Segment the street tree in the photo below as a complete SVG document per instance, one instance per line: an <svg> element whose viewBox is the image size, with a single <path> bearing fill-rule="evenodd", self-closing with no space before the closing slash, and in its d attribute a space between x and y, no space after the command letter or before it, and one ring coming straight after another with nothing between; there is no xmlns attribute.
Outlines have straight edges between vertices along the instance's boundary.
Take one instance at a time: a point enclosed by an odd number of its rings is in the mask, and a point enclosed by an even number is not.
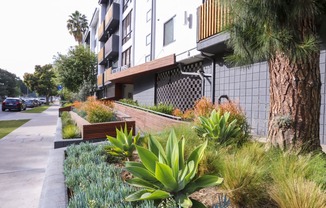
<svg viewBox="0 0 326 208"><path fill-rule="evenodd" d="M73 35L73 36L78 43L79 44L83 43L82 42L84 32L88 29L88 22L86 16L82 14L78 11L75 11L75 12L70 15L69 14L69 18L67 21L67 28L70 34Z"/></svg>
<svg viewBox="0 0 326 208"><path fill-rule="evenodd" d="M0 98L4 98L6 96L10 97L14 97L19 95L19 93L17 90L17 79L18 79L15 74L9 72L3 69L0 69Z"/></svg>
<svg viewBox="0 0 326 208"><path fill-rule="evenodd" d="M321 97L321 84L319 59L320 55L320 40L318 34L318 29L322 16L326 11L324 0L294 0L290 1L278 0L231 0L230 5L231 18L232 22L229 28L230 35L229 44L233 50L233 55L228 56L226 59L229 63L242 66L261 61L267 61L269 67L270 87L270 102L268 132L268 140L274 145L286 149L296 147L300 147L307 151L321 149L319 137L319 124Z"/></svg>
<svg viewBox="0 0 326 208"><path fill-rule="evenodd" d="M24 82L31 90L36 91L39 95L47 97L46 98L47 105L49 102L49 97L56 94L57 90L55 80L54 82L55 76L55 72L54 74L53 68L51 64L48 64L43 66L37 65L35 66L35 70L33 74L29 73L25 73L23 77L24 77Z"/></svg>
<svg viewBox="0 0 326 208"><path fill-rule="evenodd" d="M59 53L55 58L54 64L59 76L59 80L64 85L62 86L72 92L78 92L85 86L89 86L88 91L89 95L95 91L96 79L96 73L97 61L95 53L91 52L90 49L82 45L78 45L69 49L67 56Z"/></svg>

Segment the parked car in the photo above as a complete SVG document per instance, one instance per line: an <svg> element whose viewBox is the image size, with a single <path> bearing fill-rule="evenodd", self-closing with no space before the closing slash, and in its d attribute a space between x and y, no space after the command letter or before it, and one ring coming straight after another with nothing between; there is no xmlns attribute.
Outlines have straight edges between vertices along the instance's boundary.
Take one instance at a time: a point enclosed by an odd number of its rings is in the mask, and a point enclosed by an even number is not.
<svg viewBox="0 0 326 208"><path fill-rule="evenodd" d="M5 111L6 109L11 110L16 110L20 111L22 110L26 110L26 105L24 100L20 98L13 98L9 97L5 99L2 103L2 111Z"/></svg>
<svg viewBox="0 0 326 208"><path fill-rule="evenodd" d="M42 104L46 104L46 98L39 98L39 100L40 100Z"/></svg>
<svg viewBox="0 0 326 208"><path fill-rule="evenodd" d="M34 108L35 106L35 102L34 104L33 100L25 100L26 107L30 108Z"/></svg>

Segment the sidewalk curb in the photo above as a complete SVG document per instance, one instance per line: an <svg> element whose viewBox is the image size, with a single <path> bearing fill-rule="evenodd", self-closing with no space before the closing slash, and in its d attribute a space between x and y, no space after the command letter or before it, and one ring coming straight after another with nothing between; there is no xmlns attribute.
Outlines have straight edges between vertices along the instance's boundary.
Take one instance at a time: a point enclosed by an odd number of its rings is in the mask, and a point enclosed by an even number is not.
<svg viewBox="0 0 326 208"><path fill-rule="evenodd" d="M50 151L48 163L45 174L39 205L39 208L66 208L68 204L67 189L64 182L65 178L63 172L63 165L65 152L65 148L61 148L59 149L55 149Z"/></svg>

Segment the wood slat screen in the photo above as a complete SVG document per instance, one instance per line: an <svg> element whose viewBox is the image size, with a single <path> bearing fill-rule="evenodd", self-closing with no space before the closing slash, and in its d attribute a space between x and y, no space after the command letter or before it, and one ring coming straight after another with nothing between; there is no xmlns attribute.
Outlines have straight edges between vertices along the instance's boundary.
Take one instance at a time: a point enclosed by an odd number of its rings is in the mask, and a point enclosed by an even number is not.
<svg viewBox="0 0 326 208"><path fill-rule="evenodd" d="M97 86L99 87L103 86L103 73L102 73L98 75L97 80Z"/></svg>
<svg viewBox="0 0 326 208"><path fill-rule="evenodd" d="M98 55L98 63L101 63L103 61L104 57L104 47L102 47L99 52Z"/></svg>
<svg viewBox="0 0 326 208"><path fill-rule="evenodd" d="M99 25L98 30L98 39L101 39L102 35L103 35L104 31L105 24L103 23L106 21L104 21Z"/></svg>
<svg viewBox="0 0 326 208"><path fill-rule="evenodd" d="M211 36L219 33L225 29L227 25L230 21L229 14L229 7L223 3L221 2L224 0L207 0L205 3L200 6L197 10L198 19L197 36L198 41L200 41Z"/></svg>
<svg viewBox="0 0 326 208"><path fill-rule="evenodd" d="M109 80L110 76L112 72L112 67L109 68L104 71L104 83L107 83Z"/></svg>

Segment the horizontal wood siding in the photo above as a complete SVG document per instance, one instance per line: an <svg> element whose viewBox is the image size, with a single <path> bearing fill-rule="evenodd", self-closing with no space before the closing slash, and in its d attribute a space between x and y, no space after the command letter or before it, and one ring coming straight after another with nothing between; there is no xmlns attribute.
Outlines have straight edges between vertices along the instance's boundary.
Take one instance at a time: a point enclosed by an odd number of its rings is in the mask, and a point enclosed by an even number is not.
<svg viewBox="0 0 326 208"><path fill-rule="evenodd" d="M64 111L68 112L72 110L72 106L66 106L68 107L63 107L59 108L59 117L61 117L62 112L66 112Z"/></svg>
<svg viewBox="0 0 326 208"><path fill-rule="evenodd" d="M133 129L133 135L135 135L135 121L117 121L115 122L95 123L94 124L84 125L83 128L83 139L85 140L101 138L106 138L107 135L114 137L116 136L116 128L121 129L119 128L124 128L125 124L127 124L127 127L129 131L132 129Z"/></svg>

